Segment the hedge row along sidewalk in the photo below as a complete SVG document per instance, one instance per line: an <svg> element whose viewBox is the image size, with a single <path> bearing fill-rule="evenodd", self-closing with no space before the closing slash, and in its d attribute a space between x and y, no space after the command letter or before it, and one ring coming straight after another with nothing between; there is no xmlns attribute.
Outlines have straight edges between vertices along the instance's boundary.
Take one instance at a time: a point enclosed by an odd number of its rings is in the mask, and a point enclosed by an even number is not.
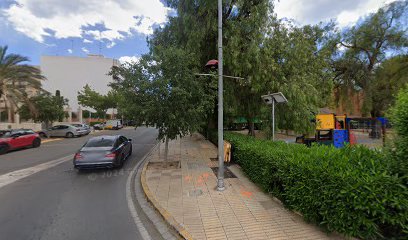
<svg viewBox="0 0 408 240"><path fill-rule="evenodd" d="M299 144L287 144L283 142L274 142L263 140L258 140L247 136L229 133L225 136L234 146L233 155L247 175L266 192L269 192L278 197L287 207L303 214L306 219L323 226L329 230L364 239L408 239L408 192L402 177L392 173L390 159L383 153L362 147L347 147L342 149L326 146L314 146L310 148Z"/></svg>
<svg viewBox="0 0 408 240"><path fill-rule="evenodd" d="M217 166L217 162L209 159L217 157L217 150L214 145L204 139L200 134L169 142L169 156L168 161L181 161L181 168L163 169L155 164L160 161L157 148L148 159L142 174L142 183L149 199L162 214L181 235L188 239L295 239L343 239L335 234L328 235L313 224L308 224L298 215L285 209L281 203L269 195L264 193L248 179L244 175L238 165L231 165L229 168L238 178L225 178L226 188L224 192L215 191L216 177L211 168ZM165 149L161 149L162 154Z"/></svg>

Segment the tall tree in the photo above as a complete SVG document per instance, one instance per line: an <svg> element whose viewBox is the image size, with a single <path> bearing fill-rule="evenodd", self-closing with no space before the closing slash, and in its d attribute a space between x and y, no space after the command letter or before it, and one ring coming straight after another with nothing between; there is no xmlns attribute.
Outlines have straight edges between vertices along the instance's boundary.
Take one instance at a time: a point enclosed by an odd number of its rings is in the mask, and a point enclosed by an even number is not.
<svg viewBox="0 0 408 240"><path fill-rule="evenodd" d="M378 65L386 59L388 53L396 53L407 50L408 44L407 27L403 21L407 18L408 1L397 1L387 5L379 10L375 13L370 15L360 23L346 31L341 38L339 45L346 49L335 57L334 67L336 75L334 79L338 93L348 95L352 91L362 91L364 95L364 101L363 110L365 114L370 114L377 117L380 113L373 103L373 92L375 91L372 84L375 78L375 70Z"/></svg>
<svg viewBox="0 0 408 240"><path fill-rule="evenodd" d="M116 108L117 106L117 101L116 94L113 92L108 92L108 94L104 95L101 94L94 90L87 84L86 84L81 91L78 92L78 94L77 98L80 105L85 107L89 107L93 109L97 112L97 116L102 118L106 118L106 112L111 108Z"/></svg>
<svg viewBox="0 0 408 240"><path fill-rule="evenodd" d="M399 55L386 60L383 62L375 69L374 76L372 83L372 96L373 100L372 103L375 110L375 115L379 116L383 116L388 109L394 104L396 96L399 90L405 87L408 83L408 55Z"/></svg>
<svg viewBox="0 0 408 240"><path fill-rule="evenodd" d="M8 46L0 47L0 99L2 99L9 103L9 107L12 109L13 113L18 108L19 104L25 103L29 108L30 112L35 113L36 109L30 102L26 90L30 88L38 90L41 90L41 81L45 79L41 74L39 69L28 65L24 63L30 60L26 57L16 54L7 54Z"/></svg>
<svg viewBox="0 0 408 240"><path fill-rule="evenodd" d="M68 100L62 97L58 96L54 96L48 93L43 93L29 98L30 103L34 105L37 110L34 114L30 111L29 107L26 103L22 105L19 111L23 119L31 119L37 122L44 122L47 128L55 121L59 121L65 117L64 106L68 104Z"/></svg>
<svg viewBox="0 0 408 240"><path fill-rule="evenodd" d="M135 120L139 123L144 122L148 125L155 126L159 131L158 139L166 141L166 152L165 156L167 156L168 143L169 139L174 139L199 130L203 122L208 106L211 106L212 96L205 93L203 86L205 83L205 79L194 75L199 69L194 60L196 56L186 53L183 49L169 48L162 48L156 56L146 55L137 63L113 68L111 73L115 80L111 85L118 93L123 94L122 99L119 106L123 109L123 113L130 119Z"/></svg>

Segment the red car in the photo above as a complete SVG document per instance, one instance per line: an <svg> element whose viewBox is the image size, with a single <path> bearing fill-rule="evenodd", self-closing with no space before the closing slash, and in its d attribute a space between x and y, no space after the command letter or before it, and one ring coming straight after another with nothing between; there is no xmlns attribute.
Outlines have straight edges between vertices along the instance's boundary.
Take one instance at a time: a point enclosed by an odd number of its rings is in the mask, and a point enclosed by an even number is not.
<svg viewBox="0 0 408 240"><path fill-rule="evenodd" d="M28 147L33 147L35 148L40 146L41 144L41 140L39 134L35 133L33 130L27 129L19 129L15 130L0 130L0 154L2 154L6 153L11 150Z"/></svg>

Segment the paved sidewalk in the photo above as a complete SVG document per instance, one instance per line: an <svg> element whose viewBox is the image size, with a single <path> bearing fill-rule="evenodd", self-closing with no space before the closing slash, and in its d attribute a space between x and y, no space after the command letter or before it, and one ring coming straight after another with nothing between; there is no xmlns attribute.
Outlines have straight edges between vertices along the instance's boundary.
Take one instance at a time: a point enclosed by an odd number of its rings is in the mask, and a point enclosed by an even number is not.
<svg viewBox="0 0 408 240"><path fill-rule="evenodd" d="M149 163L144 169L141 180L145 182L145 190L149 199L167 220L178 226L178 230L184 232L184 238L203 239L317 239L342 239L338 236L328 235L314 225L306 223L301 217L285 209L280 202L265 194L248 179L237 165L231 165L229 168L237 178L225 178L226 190L222 192L215 191L216 177L211 167L217 167L217 161L211 161L210 158L217 158L217 149L200 135L196 134L192 136L169 142L169 161L181 161L181 168L165 168ZM158 147L147 160L151 162L160 162ZM164 154L164 144L161 144L160 153Z"/></svg>

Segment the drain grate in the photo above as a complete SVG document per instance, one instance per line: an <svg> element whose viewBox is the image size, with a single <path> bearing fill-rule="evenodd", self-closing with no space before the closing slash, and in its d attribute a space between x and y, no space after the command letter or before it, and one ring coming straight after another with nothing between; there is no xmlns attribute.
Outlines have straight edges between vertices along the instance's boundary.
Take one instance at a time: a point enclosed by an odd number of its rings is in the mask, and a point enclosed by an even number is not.
<svg viewBox="0 0 408 240"><path fill-rule="evenodd" d="M163 170L178 169L181 167L180 162L181 161L169 161L167 162L149 162L147 168L149 170Z"/></svg>
<svg viewBox="0 0 408 240"><path fill-rule="evenodd" d="M237 178L226 166L224 169L224 178ZM213 171L216 177L218 174L218 167L211 167L211 168Z"/></svg>
<svg viewBox="0 0 408 240"><path fill-rule="evenodd" d="M218 158L210 158L211 161L218 161Z"/></svg>

